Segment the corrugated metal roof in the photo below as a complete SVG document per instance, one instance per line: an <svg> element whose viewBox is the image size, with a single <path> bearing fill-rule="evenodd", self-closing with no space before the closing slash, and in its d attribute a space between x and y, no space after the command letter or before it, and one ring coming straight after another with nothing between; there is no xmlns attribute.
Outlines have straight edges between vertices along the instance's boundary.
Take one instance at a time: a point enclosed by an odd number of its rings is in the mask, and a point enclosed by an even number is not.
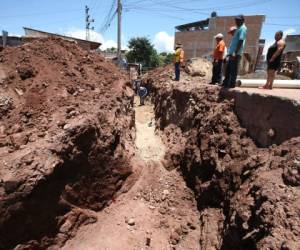
<svg viewBox="0 0 300 250"><path fill-rule="evenodd" d="M80 41L80 42L89 43L91 48L92 49L94 50L101 46L101 43L87 40L82 39L68 36L66 36L54 33L48 32L43 31L26 27L23 27L24 30L26 35L27 35L32 31L44 34L51 36L54 36L69 40Z"/></svg>

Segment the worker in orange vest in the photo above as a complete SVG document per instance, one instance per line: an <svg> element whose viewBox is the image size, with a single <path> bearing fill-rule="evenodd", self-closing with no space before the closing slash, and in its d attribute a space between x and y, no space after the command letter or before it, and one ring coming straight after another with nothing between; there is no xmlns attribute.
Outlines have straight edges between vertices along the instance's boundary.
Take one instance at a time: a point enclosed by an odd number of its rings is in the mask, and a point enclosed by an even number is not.
<svg viewBox="0 0 300 250"><path fill-rule="evenodd" d="M214 37L216 41L216 45L214 50L213 57L214 61L213 62L212 79L211 84L222 84L222 74L223 62L225 58L225 50L226 48L225 43L223 39L223 35L221 32Z"/></svg>
<svg viewBox="0 0 300 250"><path fill-rule="evenodd" d="M179 81L180 79L180 67L183 66L184 58L184 51L180 42L178 42L177 44L176 42L175 53L174 59L175 69L175 81Z"/></svg>

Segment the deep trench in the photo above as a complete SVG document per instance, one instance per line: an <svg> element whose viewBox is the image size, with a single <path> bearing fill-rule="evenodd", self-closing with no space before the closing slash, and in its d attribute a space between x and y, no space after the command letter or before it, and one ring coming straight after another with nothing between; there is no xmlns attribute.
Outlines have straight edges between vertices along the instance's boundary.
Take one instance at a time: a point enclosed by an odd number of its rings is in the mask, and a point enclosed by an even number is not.
<svg viewBox="0 0 300 250"><path fill-rule="evenodd" d="M180 155L176 155L172 156L170 161L173 162L182 174L187 186L194 191L200 214L207 209L220 209L224 217L222 229L218 234L221 243L218 249L225 250L229 250L236 249L241 250L248 249L252 250L257 249L257 242L267 236L269 232L267 228L263 228L250 237L245 237L249 232L254 231L263 224L256 214L259 210L261 206L267 199L263 197L258 197L254 198L255 204L251 210L251 215L248 221L249 229L243 228L243 221L237 215L233 226L230 220L232 215L231 202L233 194L237 192L242 184L249 179L249 176L242 176L243 168L242 162L239 167L240 169L235 172L226 171L221 174L217 168L217 164L209 158L205 160L205 152L198 146L201 159L196 161L192 159L196 158L193 148L185 148ZM211 108L205 104L201 106L202 100L198 98L195 92L185 92L177 89L167 90L156 89L154 84L150 82L154 87L154 93L152 96L152 100L155 106L155 116L158 128L163 131L171 125L180 129L182 134L189 135L189 132L202 126L200 121L196 121L200 111L201 117L205 117L210 112ZM191 98L200 104L200 110L193 116L187 115L192 104L190 102ZM222 106L226 101L223 95L219 95L216 101L209 97L202 97L216 103L217 106ZM243 138L256 141L244 129L242 133ZM219 150L217 158L222 160L224 157L222 145L217 149ZM231 136L235 131L229 127L223 129L227 135ZM208 187L204 190L199 189L198 183L210 183ZM201 145L202 141L205 141L205 136L200 134L197 143ZM203 89L204 95L213 95L212 91ZM251 195L255 197L255 185L250 191ZM235 118L239 127L243 129L237 118ZM232 108L230 114L237 116ZM207 151L214 150L209 145ZM172 150L167 153L173 154Z"/></svg>
<svg viewBox="0 0 300 250"><path fill-rule="evenodd" d="M13 249L17 244L21 244L33 239L37 240L39 246L46 247L54 243L51 241L41 243L42 239L48 238L49 239L54 238L59 233L59 229L56 218L67 213L72 209L69 203L60 203L60 198L63 194L64 187L78 181L79 176L85 176L92 181L98 181L97 174L101 180L103 173L101 169L105 169L110 166L104 166L109 157L97 158L94 164L99 166L99 169L95 169L91 166L88 158L93 149L93 145L98 136L96 130L90 130L77 137L75 141L80 152L76 157L71 159L65 156L64 163L55 170L52 175L42 182L36 190L29 196L21 209L17 210L13 217L0 227L1 242L0 249ZM263 238L267 234L263 230L256 234L255 238L243 239L249 230L241 230L243 222L236 218L236 226L229 226L230 210L230 196L229 192L236 192L241 184L247 179L230 173L221 174L216 171L216 164L209 160L201 159L201 163L191 162L194 152L187 148L179 162L179 170L182 174L187 186L193 191L197 201L199 211L209 208L222 209L224 217L223 225L223 229L219 236L222 240L222 243L219 249L223 250L240 249L257 249L256 242ZM186 107L190 106L189 99L194 95L190 93L181 93L175 89L171 97L166 93L160 95L159 100L152 97L152 101L155 107L155 116L157 128L163 131L168 125L172 124L179 127L183 133L188 132L195 126L194 121L189 118L185 118ZM265 200L260 199L252 209L252 215L249 221L251 229L258 227L261 222L256 219L255 212ZM103 201L102 205L96 209L92 206L85 206L78 203L79 207L100 210L110 201L117 190L113 190L102 197ZM120 135L116 133L115 138L111 145L110 151L114 152L120 142ZM165 109L169 109L176 102L176 114L167 119ZM197 181L204 182L212 182L205 191L200 191L197 187ZM221 179L227 184L227 193L221 190L218 182L216 182ZM129 174L125 173L124 175L118 176L118 180L125 180ZM167 106L162 107L161 101L168 100ZM221 160L224 156L221 149L218 156ZM232 180L238 179L241 183L237 184ZM256 190L251 190L254 196ZM227 133L230 134L233 132L228 130ZM209 111L204 109L203 113ZM19 227L14 226L23 224Z"/></svg>

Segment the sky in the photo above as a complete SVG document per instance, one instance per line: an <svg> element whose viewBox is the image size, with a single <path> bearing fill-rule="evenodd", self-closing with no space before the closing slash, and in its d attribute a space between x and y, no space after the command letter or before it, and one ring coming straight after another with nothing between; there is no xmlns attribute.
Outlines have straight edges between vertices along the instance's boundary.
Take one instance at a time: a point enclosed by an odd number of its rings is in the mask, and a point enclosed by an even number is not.
<svg viewBox="0 0 300 250"><path fill-rule="evenodd" d="M211 12L216 11L221 16L242 14L247 15L262 14L266 15L266 20L263 26L261 37L267 40L267 48L273 41L274 33L278 30L283 30L285 34L300 34L300 0L181 0L122 0L123 9L122 16L122 47L126 48L128 40L133 37L141 36L145 36L149 38L159 52L165 51L170 53L173 49L175 26L186 23L198 21L209 17ZM85 38L85 5L89 6L90 10L90 16L96 21L90 26L94 26L94 31L91 31L91 39L103 43L101 48L104 49L116 46L117 28L116 16L115 14L117 0L13 0L7 1L1 0L0 30L5 30L14 35L24 35L23 27L29 27L46 31L73 36L81 38Z"/></svg>

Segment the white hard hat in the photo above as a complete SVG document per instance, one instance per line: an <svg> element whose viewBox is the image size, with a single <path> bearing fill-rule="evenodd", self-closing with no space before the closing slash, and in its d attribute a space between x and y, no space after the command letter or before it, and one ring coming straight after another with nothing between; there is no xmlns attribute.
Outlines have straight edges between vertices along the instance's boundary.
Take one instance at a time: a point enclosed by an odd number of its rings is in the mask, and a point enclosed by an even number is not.
<svg viewBox="0 0 300 250"><path fill-rule="evenodd" d="M220 33L216 35L215 38L218 38L223 39L223 37L224 37L222 33Z"/></svg>
<svg viewBox="0 0 300 250"><path fill-rule="evenodd" d="M228 32L228 33L232 33L233 31L237 30L237 27L235 26L231 26Z"/></svg>

